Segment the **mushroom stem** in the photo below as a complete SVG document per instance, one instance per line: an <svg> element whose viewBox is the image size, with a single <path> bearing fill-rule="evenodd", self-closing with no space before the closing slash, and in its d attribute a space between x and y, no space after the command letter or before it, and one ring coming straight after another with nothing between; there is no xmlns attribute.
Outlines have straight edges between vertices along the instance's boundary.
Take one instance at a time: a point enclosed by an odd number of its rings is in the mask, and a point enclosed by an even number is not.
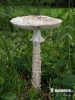
<svg viewBox="0 0 75 100"><path fill-rule="evenodd" d="M40 85L41 81L41 60L40 51L41 53L40 47L40 43L44 41L44 40L41 36L41 31L39 30L34 30L34 33L32 38L31 39L32 43L33 41L33 51L32 64L32 83L33 87L39 90L41 89L41 83Z"/></svg>
<svg viewBox="0 0 75 100"><path fill-rule="evenodd" d="M34 30L33 33L33 37L29 40L35 42L41 42L39 43L44 42L44 40L41 35L41 30Z"/></svg>
<svg viewBox="0 0 75 100"><path fill-rule="evenodd" d="M40 43L38 42L34 43L36 42L33 42L33 52L32 65L32 83L33 87L38 88L36 89L40 89L41 85L40 86L41 78L41 63L40 50Z"/></svg>

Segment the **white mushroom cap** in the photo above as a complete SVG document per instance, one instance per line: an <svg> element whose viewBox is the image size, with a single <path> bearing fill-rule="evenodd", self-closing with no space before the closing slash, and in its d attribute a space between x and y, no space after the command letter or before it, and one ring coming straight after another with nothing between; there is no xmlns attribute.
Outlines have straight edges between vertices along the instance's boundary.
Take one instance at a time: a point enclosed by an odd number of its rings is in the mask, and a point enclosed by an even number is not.
<svg viewBox="0 0 75 100"><path fill-rule="evenodd" d="M60 19L48 17L49 16L43 16L39 15L41 16L29 15L31 16L25 16L13 18L13 19L9 21L12 23L16 26L23 29L34 30L38 29L39 30L49 30L55 28L57 28L62 22Z"/></svg>

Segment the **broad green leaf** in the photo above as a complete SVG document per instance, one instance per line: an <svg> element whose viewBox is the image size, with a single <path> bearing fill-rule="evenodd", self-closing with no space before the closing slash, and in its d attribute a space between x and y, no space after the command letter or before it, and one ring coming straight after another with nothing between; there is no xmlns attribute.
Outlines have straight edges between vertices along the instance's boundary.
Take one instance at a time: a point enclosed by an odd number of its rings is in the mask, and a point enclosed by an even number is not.
<svg viewBox="0 0 75 100"><path fill-rule="evenodd" d="M16 98L16 94L14 93L5 93L0 97L4 100L15 100Z"/></svg>
<svg viewBox="0 0 75 100"><path fill-rule="evenodd" d="M0 76L0 85L3 85L4 83L4 78Z"/></svg>
<svg viewBox="0 0 75 100"><path fill-rule="evenodd" d="M71 75L68 75L65 77L64 78L62 81L62 84L68 86L74 87L75 85L75 75L73 74L69 74Z"/></svg>
<svg viewBox="0 0 75 100"><path fill-rule="evenodd" d="M70 34L66 33L66 35L70 38L68 39L73 40L72 36Z"/></svg>
<svg viewBox="0 0 75 100"><path fill-rule="evenodd" d="M36 94L36 92L35 88L31 88L29 92L30 100L34 100L33 99Z"/></svg>
<svg viewBox="0 0 75 100"><path fill-rule="evenodd" d="M21 66L22 64L21 62L20 64L20 59L19 58L15 56L16 57L13 57L14 60L16 65Z"/></svg>
<svg viewBox="0 0 75 100"><path fill-rule="evenodd" d="M59 76L61 76L62 73L59 71L61 71L61 67L59 66L55 66L54 69L54 73Z"/></svg>
<svg viewBox="0 0 75 100"><path fill-rule="evenodd" d="M55 80L54 78L52 82L55 84L61 84L61 79L59 78L55 78Z"/></svg>
<svg viewBox="0 0 75 100"><path fill-rule="evenodd" d="M73 27L68 25L69 26L64 27L68 29L74 30L74 28Z"/></svg>
<svg viewBox="0 0 75 100"><path fill-rule="evenodd" d="M66 97L62 96L58 96L53 99L54 100L66 100Z"/></svg>
<svg viewBox="0 0 75 100"><path fill-rule="evenodd" d="M57 63L58 66L62 67L66 65L66 62L63 60L59 60Z"/></svg>
<svg viewBox="0 0 75 100"><path fill-rule="evenodd" d="M46 62L42 65L45 65L50 66L52 64L50 62Z"/></svg>

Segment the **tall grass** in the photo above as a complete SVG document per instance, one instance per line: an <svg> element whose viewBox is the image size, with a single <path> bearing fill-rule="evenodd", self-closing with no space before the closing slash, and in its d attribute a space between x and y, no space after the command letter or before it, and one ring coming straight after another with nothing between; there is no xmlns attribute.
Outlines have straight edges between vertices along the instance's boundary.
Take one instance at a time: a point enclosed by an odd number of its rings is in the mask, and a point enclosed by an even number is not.
<svg viewBox="0 0 75 100"><path fill-rule="evenodd" d="M22 100L23 97L23 100L50 100L51 97L50 90L51 87L56 88L70 88L74 89L75 81L73 78L75 78L75 67L74 69L75 63L75 24L74 26L75 18L75 9L67 8L61 9L57 8L44 7L40 7L40 13L38 8L29 6L1 6L0 9L0 21L1 19L0 26L0 42L1 40L0 47L0 99L3 100ZM42 69L42 88L43 92L40 95L36 93L35 89L32 88L31 83L31 77L32 51L32 44L30 41L30 39L32 35L32 31L22 30L15 27L10 23L10 19L11 19L14 17L28 15L33 15L33 14L37 15L37 14L49 16L57 18L59 18L63 21L62 26L61 24L59 28L52 30L50 30L42 31L42 34L45 39L45 42L41 45ZM54 100L64 98L64 100L68 100L67 97L59 96L63 94L57 94L51 99ZM68 99L72 100L73 99L75 94ZM66 80L67 77L67 82Z"/></svg>

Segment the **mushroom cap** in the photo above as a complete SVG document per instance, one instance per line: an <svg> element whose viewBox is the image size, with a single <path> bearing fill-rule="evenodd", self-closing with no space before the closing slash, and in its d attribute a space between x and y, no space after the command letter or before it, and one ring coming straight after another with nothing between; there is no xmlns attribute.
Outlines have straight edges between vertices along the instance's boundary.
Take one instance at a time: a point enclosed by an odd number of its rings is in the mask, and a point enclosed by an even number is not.
<svg viewBox="0 0 75 100"><path fill-rule="evenodd" d="M49 30L55 28L56 28L63 22L59 19L46 16L38 15L40 16L31 15L29 16L25 16L13 18L14 19L10 20L11 23L18 27L23 29L34 30L38 29L41 30Z"/></svg>

